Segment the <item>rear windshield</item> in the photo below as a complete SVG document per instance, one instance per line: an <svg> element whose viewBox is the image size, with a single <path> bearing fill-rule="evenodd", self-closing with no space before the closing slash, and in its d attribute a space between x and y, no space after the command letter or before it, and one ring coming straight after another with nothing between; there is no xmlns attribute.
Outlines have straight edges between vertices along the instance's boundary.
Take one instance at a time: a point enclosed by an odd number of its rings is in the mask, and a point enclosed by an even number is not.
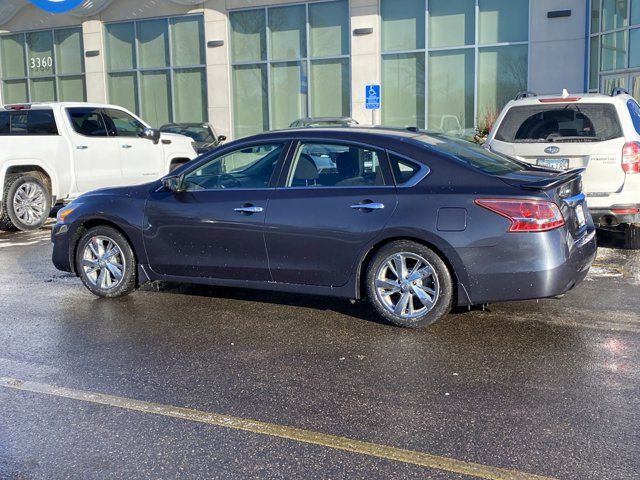
<svg viewBox="0 0 640 480"><path fill-rule="evenodd" d="M513 107L506 114L495 137L496 140L512 143L573 142L591 142L604 141L622 137L622 131L614 105L600 103L590 104L583 104L572 103L551 105L547 104Z"/></svg>
<svg viewBox="0 0 640 480"><path fill-rule="evenodd" d="M528 169L527 164L506 156L492 152L476 144L466 140L458 138L429 132L429 135L425 135L413 137L413 139L426 144L444 153L452 155L458 158L461 162L480 170L485 173L493 175L503 175Z"/></svg>

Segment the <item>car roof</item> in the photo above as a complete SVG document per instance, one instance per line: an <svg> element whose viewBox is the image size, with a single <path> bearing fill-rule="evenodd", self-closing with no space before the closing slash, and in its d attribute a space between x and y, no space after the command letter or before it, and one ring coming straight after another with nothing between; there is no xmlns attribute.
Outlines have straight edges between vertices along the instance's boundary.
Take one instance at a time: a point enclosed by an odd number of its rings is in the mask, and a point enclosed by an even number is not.
<svg viewBox="0 0 640 480"><path fill-rule="evenodd" d="M126 108L117 105L83 102L17 102L5 104L0 108L5 109L9 109L6 107L19 106L27 106L31 109L52 108L56 106L65 107L77 107L100 108L110 108L122 110L126 110Z"/></svg>
<svg viewBox="0 0 640 480"><path fill-rule="evenodd" d="M327 126L325 127L315 127L289 128L278 130L274 130L257 134L253 136L244 138L243 140L254 139L258 140L267 138L280 137L317 137L330 136L334 138L343 138L347 139L355 136L364 137L378 137L395 138L401 140L415 137L425 135L426 132L415 129L407 129L388 127L358 126L354 126L348 129L337 126Z"/></svg>
<svg viewBox="0 0 640 480"><path fill-rule="evenodd" d="M536 105L545 104L546 99L548 105L567 103L612 103L621 102L625 103L634 97L628 94L606 95L599 93L569 93L568 96L560 94L556 95L550 95L528 96L524 98L515 99L509 102L508 106Z"/></svg>

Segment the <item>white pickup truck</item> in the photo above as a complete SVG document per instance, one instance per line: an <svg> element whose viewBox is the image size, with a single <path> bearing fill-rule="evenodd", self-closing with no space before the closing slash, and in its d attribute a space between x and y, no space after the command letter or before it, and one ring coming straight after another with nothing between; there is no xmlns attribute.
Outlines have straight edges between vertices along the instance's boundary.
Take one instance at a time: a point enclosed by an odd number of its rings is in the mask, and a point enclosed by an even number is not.
<svg viewBox="0 0 640 480"><path fill-rule="evenodd" d="M191 139L185 136L158 132L126 109L117 106L80 103L33 103L18 105L8 105L0 109L0 230L33 230L41 227L47 219L53 205L60 202L67 202L85 192L99 188L137 184L155 180L197 156Z"/></svg>

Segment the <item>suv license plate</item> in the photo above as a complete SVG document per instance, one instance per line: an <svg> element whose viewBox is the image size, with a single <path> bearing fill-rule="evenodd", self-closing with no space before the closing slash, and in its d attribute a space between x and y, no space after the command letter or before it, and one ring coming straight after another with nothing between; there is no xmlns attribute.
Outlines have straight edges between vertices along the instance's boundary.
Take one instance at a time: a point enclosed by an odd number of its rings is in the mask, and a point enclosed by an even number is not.
<svg viewBox="0 0 640 480"><path fill-rule="evenodd" d="M583 206L581 205L577 205L575 209L576 215L578 222L579 227L581 228L585 226L586 222Z"/></svg>
<svg viewBox="0 0 640 480"><path fill-rule="evenodd" d="M569 167L569 159L563 158L542 158L537 160L537 165L539 166L551 168L558 170L567 170Z"/></svg>

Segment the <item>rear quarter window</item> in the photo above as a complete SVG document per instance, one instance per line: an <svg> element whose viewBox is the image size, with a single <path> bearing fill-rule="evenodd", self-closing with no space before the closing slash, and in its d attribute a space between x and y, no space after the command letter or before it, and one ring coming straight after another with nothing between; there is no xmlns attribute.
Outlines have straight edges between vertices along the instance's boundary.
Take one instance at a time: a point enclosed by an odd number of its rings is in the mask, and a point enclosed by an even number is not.
<svg viewBox="0 0 640 480"><path fill-rule="evenodd" d="M548 104L517 106L511 108L505 116L495 136L495 140L511 143L579 142L592 142L612 140L623 136L619 119L614 105L601 103L571 103L569 104Z"/></svg>
<svg viewBox="0 0 640 480"><path fill-rule="evenodd" d="M636 101L631 99L627 102L627 106L629 110L633 124L637 133L640 134L640 105Z"/></svg>

